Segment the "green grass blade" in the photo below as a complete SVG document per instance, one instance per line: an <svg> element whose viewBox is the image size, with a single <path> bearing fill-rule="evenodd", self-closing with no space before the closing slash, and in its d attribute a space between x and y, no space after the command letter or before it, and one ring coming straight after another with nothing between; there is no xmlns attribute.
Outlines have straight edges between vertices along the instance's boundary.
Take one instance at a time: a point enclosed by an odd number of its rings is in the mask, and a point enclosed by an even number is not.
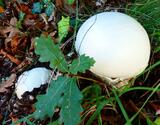
<svg viewBox="0 0 160 125"><path fill-rule="evenodd" d="M87 122L86 125L91 125L91 124L95 118L99 115L104 106L109 103L109 100L106 100L102 102L98 105L97 109L90 118Z"/></svg>
<svg viewBox="0 0 160 125"><path fill-rule="evenodd" d="M131 117L131 119L127 121L128 122L124 125L127 125L134 120L137 116L147 103L149 100L157 90L160 86L160 83L159 83L152 92L146 100L137 113Z"/></svg>
<svg viewBox="0 0 160 125"><path fill-rule="evenodd" d="M102 121L101 114L99 114L98 119L98 125L103 125Z"/></svg>
<svg viewBox="0 0 160 125"><path fill-rule="evenodd" d="M122 112L124 117L126 120L128 124L129 125L131 125L131 123L127 114L124 108L122 103L121 102L121 101L118 96L116 92L114 87L112 87L113 92L116 100Z"/></svg>
<svg viewBox="0 0 160 125"><path fill-rule="evenodd" d="M134 87L130 88L121 93L120 92L120 96L128 92L136 90L143 90L150 91L154 91L155 88L145 87ZM156 92L160 91L160 89L159 87L156 91L158 91Z"/></svg>
<svg viewBox="0 0 160 125"><path fill-rule="evenodd" d="M160 61L157 61L157 62L150 66L144 71L135 78L137 78L141 76L143 74L149 71L150 71L160 65Z"/></svg>

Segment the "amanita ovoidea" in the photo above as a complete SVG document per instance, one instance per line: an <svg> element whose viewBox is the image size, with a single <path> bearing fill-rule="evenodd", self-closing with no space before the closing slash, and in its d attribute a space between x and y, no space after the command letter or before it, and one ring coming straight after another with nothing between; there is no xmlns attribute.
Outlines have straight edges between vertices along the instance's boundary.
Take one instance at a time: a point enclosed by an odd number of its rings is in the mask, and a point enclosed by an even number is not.
<svg viewBox="0 0 160 125"><path fill-rule="evenodd" d="M147 66L149 61L150 53L150 41L146 31L145 30L139 22L138 22L133 18L125 14L117 12L104 12L95 15L86 20L82 25L79 30L77 34L75 45L76 50L80 55L82 54L86 54L86 55L94 58L96 62L94 66L91 69L91 71L99 76L107 78L111 78L128 79L134 77L142 72Z"/></svg>
<svg viewBox="0 0 160 125"><path fill-rule="evenodd" d="M16 91L15 91L17 95L18 98L21 99L23 94L28 91L29 92L30 92L35 88L37 88L44 84L46 84L51 76L51 71L43 67L38 67L40 68L34 68L28 71L23 72L19 77L17 82L16 85Z"/></svg>

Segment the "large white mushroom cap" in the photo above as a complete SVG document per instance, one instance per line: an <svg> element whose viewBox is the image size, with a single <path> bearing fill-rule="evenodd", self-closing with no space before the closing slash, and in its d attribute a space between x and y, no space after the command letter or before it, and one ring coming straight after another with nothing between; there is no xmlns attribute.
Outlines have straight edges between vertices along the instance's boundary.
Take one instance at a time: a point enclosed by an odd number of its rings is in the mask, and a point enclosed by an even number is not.
<svg viewBox="0 0 160 125"><path fill-rule="evenodd" d="M105 12L98 14L91 17L83 23L78 32L75 44L76 51L81 55L81 54L85 54L89 56L94 58L96 62L94 66L91 69L92 72L100 76L104 77L125 79L133 77L141 73L147 66L149 61L150 53L150 42L147 33L140 23L139 23L133 18L125 14L124 14L117 12Z"/></svg>
<svg viewBox="0 0 160 125"><path fill-rule="evenodd" d="M46 83L47 83L51 75L51 71L45 68L41 67L39 68L34 68L28 71L23 72L19 77L17 82L16 85L16 91L15 91L17 95L18 98L21 99L23 94L28 91L29 92L30 92L35 88L37 88Z"/></svg>

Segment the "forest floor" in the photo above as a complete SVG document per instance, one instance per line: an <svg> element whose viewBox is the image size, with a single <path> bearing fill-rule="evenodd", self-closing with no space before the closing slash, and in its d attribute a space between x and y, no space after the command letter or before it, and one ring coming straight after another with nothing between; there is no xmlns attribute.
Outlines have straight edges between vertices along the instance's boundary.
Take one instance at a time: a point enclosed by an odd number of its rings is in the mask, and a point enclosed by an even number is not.
<svg viewBox="0 0 160 125"><path fill-rule="evenodd" d="M0 124L7 125L11 124L22 125L31 124L40 125L44 125L48 124L53 125L57 125L60 123L54 122L60 117L60 109L54 112L52 118L46 117L41 119L28 118L27 116L35 112L36 111L35 104L37 102L36 95L45 93L48 85L43 85L39 88L35 88L32 92L27 92L24 94L22 99L18 99L15 93L15 84L18 78L23 72L36 67L45 67L51 69L48 62L39 62L39 56L35 52L35 38L41 35L50 36L56 44L58 40L58 31L59 33L58 23L62 18L60 17L69 17L70 19L68 32L62 40L61 48L66 59L73 60L76 56L73 45L75 40L76 32L82 23L91 16L97 13L107 11L116 11L128 14L138 20L144 27L148 33L151 41L152 51L149 65L143 74L130 82L134 83L130 87L126 87L123 91L117 90L112 90L113 88L99 78L97 78L90 72L76 74L80 77L78 86L83 96L81 103L83 110L80 115L80 125L125 125L123 124L132 125L160 125L160 1L158 0L80 0L79 2L72 0L19 0L0 0Z"/></svg>

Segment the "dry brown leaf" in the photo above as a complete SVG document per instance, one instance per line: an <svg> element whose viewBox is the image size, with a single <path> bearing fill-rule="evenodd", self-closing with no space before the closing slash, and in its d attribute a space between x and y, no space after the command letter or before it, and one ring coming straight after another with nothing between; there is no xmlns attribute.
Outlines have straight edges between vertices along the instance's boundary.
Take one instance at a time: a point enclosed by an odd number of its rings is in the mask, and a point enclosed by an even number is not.
<svg viewBox="0 0 160 125"><path fill-rule="evenodd" d="M10 22L10 26L7 27L3 29L1 29L1 34L2 34L6 37L5 41L5 45L9 44L7 43L10 42L15 35L16 34L21 32L16 28L17 20L17 19L18 18L14 17L12 18L11 18ZM9 35L8 36L8 34L9 34Z"/></svg>
<svg viewBox="0 0 160 125"><path fill-rule="evenodd" d="M56 3L56 7L64 8L63 7L63 0L56 0L55 3Z"/></svg>
<svg viewBox="0 0 160 125"><path fill-rule="evenodd" d="M17 22L17 18L16 17L12 17L14 18L11 18L10 23L11 26L16 26Z"/></svg>
<svg viewBox="0 0 160 125"><path fill-rule="evenodd" d="M10 87L15 84L14 83L14 82L16 78L16 74L11 74L11 76L7 79L9 80L7 80L1 84L0 85L0 93L8 92L8 89L6 89Z"/></svg>
<svg viewBox="0 0 160 125"><path fill-rule="evenodd" d="M31 65L32 61L32 59L26 58L18 65L18 66L11 70L13 71L10 71L13 73L18 72L16 73L23 71L27 66Z"/></svg>
<svg viewBox="0 0 160 125"><path fill-rule="evenodd" d="M10 46L7 46L7 50L10 49L11 49L12 54L23 55L24 53L24 51L27 46L28 40L27 41L27 37L24 33L23 35L21 34L16 34L12 39L10 43Z"/></svg>
<svg viewBox="0 0 160 125"><path fill-rule="evenodd" d="M0 51L0 55L1 54L8 58L14 63L18 65L22 62L15 57L9 54L2 49Z"/></svg>
<svg viewBox="0 0 160 125"><path fill-rule="evenodd" d="M58 10L62 11L68 14L70 14L75 13L75 6L73 5L69 5L67 1L65 0L55 0L55 4Z"/></svg>
<svg viewBox="0 0 160 125"><path fill-rule="evenodd" d="M11 113L9 116L12 119L12 123L14 123L15 125L24 125L22 123L16 123L19 119ZM15 123L16 123L16 124Z"/></svg>
<svg viewBox="0 0 160 125"><path fill-rule="evenodd" d="M28 5L21 3L20 5L20 9L19 7L20 11L21 11L26 14L32 14L31 10Z"/></svg>
<svg viewBox="0 0 160 125"><path fill-rule="evenodd" d="M34 25L34 24L36 21L38 17L38 15L36 14L29 13L25 15L24 24L24 25ZM31 24L31 22L35 22L33 23Z"/></svg>
<svg viewBox="0 0 160 125"><path fill-rule="evenodd" d="M0 13L3 13L4 11L4 9L1 5L0 7Z"/></svg>

